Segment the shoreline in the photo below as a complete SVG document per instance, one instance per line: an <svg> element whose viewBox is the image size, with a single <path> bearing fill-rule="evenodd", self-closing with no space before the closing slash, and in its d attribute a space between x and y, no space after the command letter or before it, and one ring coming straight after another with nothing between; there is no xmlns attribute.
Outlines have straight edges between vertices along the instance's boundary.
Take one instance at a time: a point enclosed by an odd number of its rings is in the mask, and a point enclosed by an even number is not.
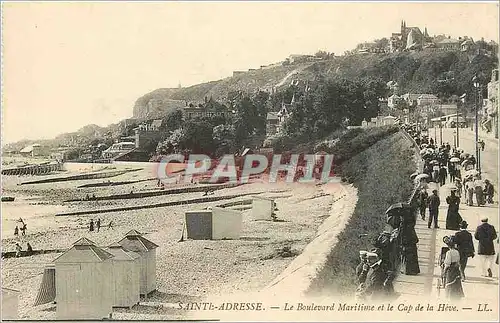
<svg viewBox="0 0 500 323"><path fill-rule="evenodd" d="M18 238L24 245L28 240L35 249L65 249L81 237L87 237L100 246L106 246L118 240L132 228L144 233L146 238L160 245L157 251L157 292L147 298L148 302L167 303L186 302L236 293L250 293L262 291L270 282L281 274L297 257L281 257L279 251L288 245L299 256L317 235L319 228L330 215L332 201L339 196L324 193L325 185L337 185L341 184L306 185L295 183L254 183L215 191L215 196L243 194L254 195L259 192L261 196L275 198L278 207L277 216L282 222L252 220L250 210L243 210L243 229L241 238L237 240L189 240L177 243L183 230L184 212L234 202L245 197L223 201L107 213L101 215L102 226L100 232L88 232L87 226L92 216L55 217L54 208L62 207L71 210L85 210L102 207L104 202L83 201L79 203L62 203L62 198L95 193L101 195L131 191L132 185L76 189L76 181L48 184L24 185L20 191L18 186L6 186L7 191L36 196L33 200L23 200L35 203L41 199L48 200L46 215L35 214L32 218L26 217L28 227L27 236ZM60 254L55 253L19 258L2 259L2 286L20 288L20 319L55 319L55 305L32 306L40 285L42 269ZM139 305L131 309L115 309L112 316L118 319L136 319L147 318L154 313L171 318L185 318L187 313L173 308L159 308ZM199 192L140 199L113 201L109 204L130 205L186 199L201 196ZM141 171L117 176L115 180L127 180L150 177L151 172L148 168ZM12 243L16 240L9 231L2 230L2 246L5 251L10 251ZM140 186L148 189L153 188L156 183L152 181ZM11 214L9 219L3 219L3 223L19 218L18 214ZM110 220L116 224L113 229L106 228ZM40 227L34 225L36 219L40 221ZM88 181L77 181L79 185Z"/></svg>

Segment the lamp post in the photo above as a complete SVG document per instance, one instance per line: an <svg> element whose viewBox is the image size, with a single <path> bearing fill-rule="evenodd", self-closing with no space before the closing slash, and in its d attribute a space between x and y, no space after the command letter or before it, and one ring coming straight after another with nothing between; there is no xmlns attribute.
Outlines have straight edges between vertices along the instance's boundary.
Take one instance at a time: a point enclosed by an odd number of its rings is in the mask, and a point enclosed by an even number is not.
<svg viewBox="0 0 500 323"><path fill-rule="evenodd" d="M478 143L479 140L478 135L478 114L479 106L481 98L481 85L477 76L473 76L473 85L476 90L476 94L477 94L475 102L475 139L476 161L476 168L479 173L481 173L480 162L480 155Z"/></svg>
<svg viewBox="0 0 500 323"><path fill-rule="evenodd" d="M458 105L459 107L459 102L457 102L456 117L456 146L454 147L458 148L459 146L459 110Z"/></svg>

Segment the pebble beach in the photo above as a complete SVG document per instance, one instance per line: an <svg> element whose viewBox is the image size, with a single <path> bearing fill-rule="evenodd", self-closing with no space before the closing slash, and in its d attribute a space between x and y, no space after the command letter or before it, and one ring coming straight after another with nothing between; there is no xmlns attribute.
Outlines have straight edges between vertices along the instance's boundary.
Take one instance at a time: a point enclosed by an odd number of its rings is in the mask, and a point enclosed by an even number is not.
<svg viewBox="0 0 500 323"><path fill-rule="evenodd" d="M200 300L227 294L259 291L279 275L316 235L318 228L329 215L336 196L335 190L325 189L325 185L291 183L271 183L259 182L214 191L213 196L222 196L238 194L250 194L242 197L213 202L75 216L54 216L62 213L127 206L136 206L199 198L203 196L203 192L184 193L142 198L100 201L63 202L68 199L83 198L88 194L98 196L157 190L157 180L151 179L152 169L145 168L104 180L86 180L24 185L17 185L22 182L57 176L74 175L85 171L68 171L46 176L3 177L3 194L17 197L14 202L2 203L2 251L14 251L16 241L24 247L29 241L34 249L67 249L78 239L85 237L103 248L121 239L131 228L139 231L148 239L157 244L157 290L147 299L148 303L167 304ZM234 201L250 201L252 194L275 199L278 209L276 213L278 221L256 221L251 217L250 204L244 205L241 237L237 240L186 240L179 243L184 227L184 215L186 211L204 209ZM52 262L61 253L53 253L26 257L2 259L2 286L20 290L20 319L55 319L55 304L48 304L34 307L33 303L39 289L44 267ZM186 313L167 306L148 306L140 304L130 309L118 309L112 314L115 319L184 319ZM91 188L77 188L85 184L108 181L144 181L131 184ZM14 237L14 229L20 216L26 221L28 228L26 236ZM100 231L89 232L88 223L99 218L102 222ZM292 256L283 257L279 251L288 246L292 251ZM107 228L111 220L114 227Z"/></svg>

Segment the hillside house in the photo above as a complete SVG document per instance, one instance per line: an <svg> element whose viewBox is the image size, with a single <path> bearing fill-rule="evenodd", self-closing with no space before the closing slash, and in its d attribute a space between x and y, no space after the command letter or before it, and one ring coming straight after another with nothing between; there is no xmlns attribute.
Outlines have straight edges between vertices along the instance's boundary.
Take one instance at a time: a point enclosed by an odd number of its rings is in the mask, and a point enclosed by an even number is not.
<svg viewBox="0 0 500 323"><path fill-rule="evenodd" d="M277 112L270 112L267 114L266 121L266 136L271 137L269 136L273 136L277 133L277 129L279 121L279 116L278 118Z"/></svg>
<svg viewBox="0 0 500 323"><path fill-rule="evenodd" d="M436 43L436 47L439 49L444 50L460 50L461 48L461 43L458 39L448 38Z"/></svg>
<svg viewBox="0 0 500 323"><path fill-rule="evenodd" d="M396 124L398 122L398 118L397 118L393 116L390 115L386 116L379 116L371 118L368 122L365 118L362 122L361 127L363 128L374 127L378 127L392 125Z"/></svg>
<svg viewBox="0 0 500 323"><path fill-rule="evenodd" d="M33 157L42 156L47 154L46 149L39 144L33 144L25 147L21 150L19 152L22 156L29 157Z"/></svg>
<svg viewBox="0 0 500 323"><path fill-rule="evenodd" d="M135 149L136 147L136 143L130 142L119 142L121 143L116 143L114 144L110 147L102 152L102 158L108 159L110 158L114 158L118 156L131 151Z"/></svg>
<svg viewBox="0 0 500 323"><path fill-rule="evenodd" d="M461 51L466 52L474 49L475 44L473 40L470 38L465 37L463 38L459 38L460 42L461 40L460 49Z"/></svg>
<svg viewBox="0 0 500 323"><path fill-rule="evenodd" d="M315 56L311 55L297 54L293 54L289 56L288 60L290 64L294 64L303 63L310 61L315 60Z"/></svg>
<svg viewBox="0 0 500 323"><path fill-rule="evenodd" d="M439 98L436 96L432 94L421 94L417 99L417 106L421 107L422 106L433 105L439 103Z"/></svg>
<svg viewBox="0 0 500 323"><path fill-rule="evenodd" d="M231 113L227 110L222 110L212 109L201 107L191 107L187 106L189 107L183 107L182 110L184 120L188 120L197 118L212 117L220 116L221 117L226 117Z"/></svg>
<svg viewBox="0 0 500 323"><path fill-rule="evenodd" d="M402 98L395 94L393 94L387 99L387 103L388 107L392 109L396 107L398 103L402 100Z"/></svg>

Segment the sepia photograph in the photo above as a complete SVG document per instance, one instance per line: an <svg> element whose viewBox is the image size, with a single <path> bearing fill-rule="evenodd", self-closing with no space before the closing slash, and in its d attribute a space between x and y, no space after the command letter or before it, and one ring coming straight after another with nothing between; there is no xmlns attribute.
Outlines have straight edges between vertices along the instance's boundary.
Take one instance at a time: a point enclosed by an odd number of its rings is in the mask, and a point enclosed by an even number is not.
<svg viewBox="0 0 500 323"><path fill-rule="evenodd" d="M1 1L1 321L89 321L364 322L499 322L499 121L499 1L386 2L292 1Z"/></svg>

